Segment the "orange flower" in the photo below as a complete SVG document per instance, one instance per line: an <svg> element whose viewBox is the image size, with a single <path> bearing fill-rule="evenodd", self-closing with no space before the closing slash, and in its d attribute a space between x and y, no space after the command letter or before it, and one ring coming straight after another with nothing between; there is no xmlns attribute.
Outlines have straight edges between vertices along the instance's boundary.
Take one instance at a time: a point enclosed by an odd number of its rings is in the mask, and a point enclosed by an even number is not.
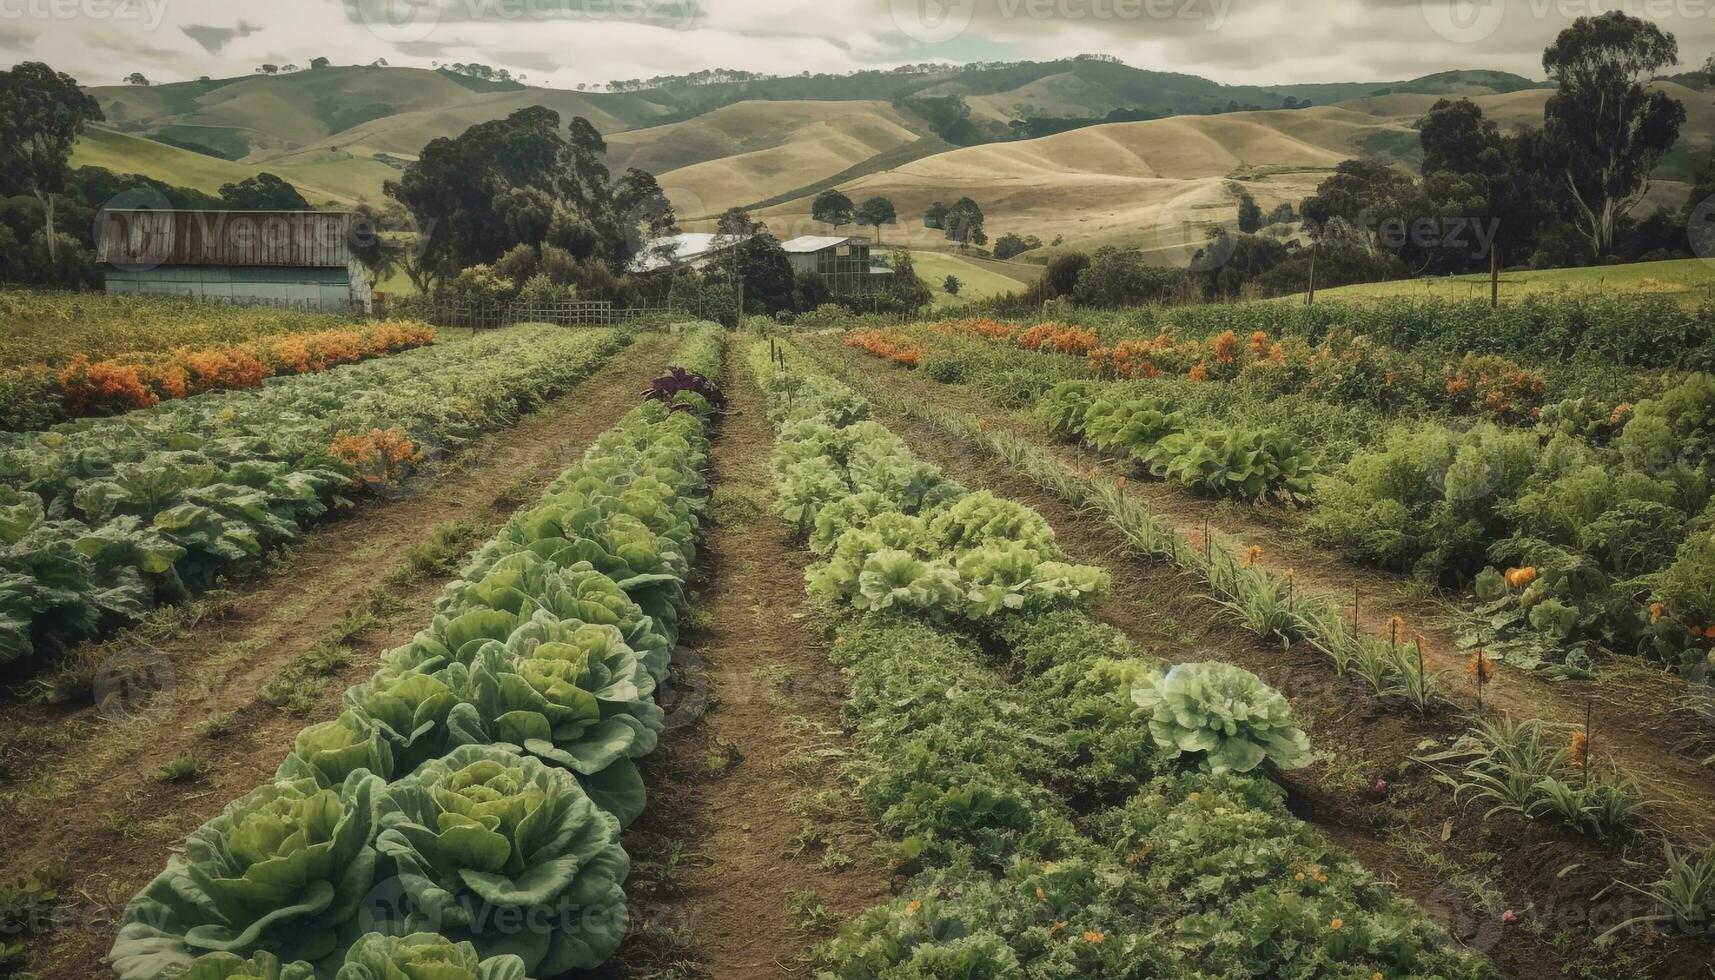
<svg viewBox="0 0 1715 980"><path fill-rule="evenodd" d="M1539 577L1537 568L1532 567L1523 568L1509 568L1503 577L1510 588L1516 591L1522 591L1534 583Z"/></svg>
<svg viewBox="0 0 1715 980"><path fill-rule="evenodd" d="M1651 604L1649 608L1651 617L1653 621L1658 621L1665 615L1667 610L1665 604L1659 601Z"/></svg>
<svg viewBox="0 0 1715 980"><path fill-rule="evenodd" d="M1611 415L1609 420L1613 423L1617 423L1633 412L1633 405L1628 402L1623 402L1616 406Z"/></svg>
<svg viewBox="0 0 1715 980"><path fill-rule="evenodd" d="M1407 624L1399 615L1392 615L1383 624L1384 631L1388 633L1391 642L1397 643L1399 636L1409 631Z"/></svg>
<svg viewBox="0 0 1715 980"><path fill-rule="evenodd" d="M1106 937L1104 933L1096 931L1087 931L1082 934L1082 938L1086 941L1093 944L1099 944L1104 942Z"/></svg>
<svg viewBox="0 0 1715 980"><path fill-rule="evenodd" d="M1245 568L1252 568L1256 567L1263 557L1264 551L1258 546L1250 546L1243 554L1242 562Z"/></svg>
<svg viewBox="0 0 1715 980"><path fill-rule="evenodd" d="M1330 923L1330 929L1334 931L1338 931L1343 928L1344 923L1342 918L1333 918Z"/></svg>
<svg viewBox="0 0 1715 980"><path fill-rule="evenodd" d="M1488 657L1485 650L1477 649L1474 654L1467 669L1467 674L1479 685L1489 684L1493 680L1495 673L1494 661Z"/></svg>
<svg viewBox="0 0 1715 980"><path fill-rule="evenodd" d="M912 900L907 905L908 914L912 915L916 915L921 912L923 903L919 900Z"/></svg>
<svg viewBox="0 0 1715 980"><path fill-rule="evenodd" d="M1229 366L1235 363L1238 344L1238 340L1234 332L1229 330L1216 337L1211 346L1217 363L1224 366Z"/></svg>
<svg viewBox="0 0 1715 980"><path fill-rule="evenodd" d="M1052 322L1046 322L1030 327L1018 336L1017 344L1020 348L1031 351L1045 351L1077 356L1086 356L1099 347L1099 338L1095 331Z"/></svg>
<svg viewBox="0 0 1715 980"><path fill-rule="evenodd" d="M1587 764L1589 739L1587 732L1580 731L1573 734L1570 747L1571 764L1577 768L1582 768Z"/></svg>
<svg viewBox="0 0 1715 980"><path fill-rule="evenodd" d="M1207 382L1210 378L1210 373L1204 365L1200 363L1191 368L1188 376L1191 381L1197 383Z"/></svg>
<svg viewBox="0 0 1715 980"><path fill-rule="evenodd" d="M360 486L391 482L403 476L409 466L421 460L422 456L412 441L401 430L394 428L383 430L376 428L367 433L340 433L329 447L330 454L337 460L354 470L353 482Z"/></svg>

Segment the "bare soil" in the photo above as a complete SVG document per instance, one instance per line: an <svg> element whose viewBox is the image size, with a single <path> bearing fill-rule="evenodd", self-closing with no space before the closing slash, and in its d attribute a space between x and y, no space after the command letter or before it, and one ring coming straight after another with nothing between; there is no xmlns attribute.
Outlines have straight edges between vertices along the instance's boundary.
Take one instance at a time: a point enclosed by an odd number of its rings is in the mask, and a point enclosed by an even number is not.
<svg viewBox="0 0 1715 980"><path fill-rule="evenodd" d="M1635 932L1599 949L1592 937L1622 920L1651 911L1647 903L1608 887L1617 877L1636 882L1648 876L1628 861L1658 859L1652 843L1640 838L1601 844L1549 825L1501 815L1485 821L1479 808L1459 808L1427 769L1409 759L1431 740L1444 741L1465 726L1457 712L1428 717L1386 709L1357 681L1340 678L1315 650L1265 647L1219 613L1193 580L1169 567L1130 560L1117 533L1098 516L1079 512L988 454L905 417L883 413L882 421L968 487L985 487L1036 508L1053 526L1063 547L1075 560L1105 566L1114 574L1114 596L1097 613L1151 653L1169 662L1228 661L1249 669L1288 697L1319 751L1315 766L1281 776L1292 808L1383 879L1391 882L1460 940L1491 957L1507 975L1530 978L1573 976L1679 977L1693 975L1709 961L1708 943ZM964 392L841 350L837 355L859 374L858 383L879 385L914 402L975 414L1048 448L1043 431ZM1257 544L1253 523L1197 500L1175 500L1168 487L1134 487L1167 522L1200 537L1205 517L1218 544ZM1397 583L1352 568L1376 613L1362 613L1372 630L1395 609L1428 634L1427 601L1399 595ZM1344 569L1340 563L1281 536L1261 545L1276 562L1292 562L1301 585L1312 568ZM1562 689L1511 670L1500 687L1513 694L1505 709L1541 717L1520 689L1556 699ZM1059 457L1077 468L1104 464L1092 455L1058 452ZM1644 746L1609 738L1605 745L1616 757ZM1653 753L1665 767L1683 762L1657 744ZM1521 918L1515 926L1502 923L1508 909ZM1321 589L1332 573L1321 571L1313 588Z"/></svg>
<svg viewBox="0 0 1715 980"><path fill-rule="evenodd" d="M663 366L674 344L667 337L645 336L584 383L509 430L489 435L470 447L419 494L364 507L355 517L311 532L272 573L241 588L220 613L159 648L161 689L151 697L60 715L20 702L0 712L0 732L53 746L48 772L5 794L5 852L0 857L0 882L54 865L70 875L57 929L32 953L30 966L45 977L98 978L124 903L164 866L169 852L187 833L217 814L228 802L271 778L296 734L308 725L336 717L342 691L372 674L383 651L406 640L429 621L442 581L430 579L403 586L387 582L412 549L446 523L499 521L533 498L627 410ZM325 683L313 710L301 718L258 702L257 689L328 636L353 608L375 608L377 621L349 641L349 665ZM156 778L162 766L191 755L211 763L209 775L182 786ZM217 714L231 717L230 735L211 739L202 724Z"/></svg>
<svg viewBox="0 0 1715 980"><path fill-rule="evenodd" d="M645 767L651 786L650 808L634 833L633 851L654 886L645 893L645 926L619 958L630 976L689 960L717 980L763 980L806 976L807 951L821 936L792 909L793 899L813 897L840 922L891 896L891 876L870 857L870 831L839 771L850 745L838 719L845 682L831 665L804 593L803 572L812 556L791 543L784 525L765 512L773 494L768 464L773 438L763 398L742 372L742 352L729 349L727 390L730 402L712 447L715 518L700 556L701 577L685 642L693 675L680 680L710 707L698 721L670 731ZM664 873L652 855L680 854L672 874Z"/></svg>

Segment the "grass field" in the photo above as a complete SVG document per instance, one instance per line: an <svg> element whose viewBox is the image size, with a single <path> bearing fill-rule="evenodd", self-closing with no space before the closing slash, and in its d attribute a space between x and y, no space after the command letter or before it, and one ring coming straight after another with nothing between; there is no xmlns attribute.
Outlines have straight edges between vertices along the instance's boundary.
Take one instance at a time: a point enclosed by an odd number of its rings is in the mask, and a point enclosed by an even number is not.
<svg viewBox="0 0 1715 980"><path fill-rule="evenodd" d="M1514 301L1533 296L1566 294L1579 295L1611 295L1617 293L1676 297L1686 307L1695 307L1715 296L1715 265L1697 258L1610 266L1502 273L1499 293L1503 301ZM1318 291L1318 299L1360 302L1398 299L1482 300L1490 297L1490 276L1482 275L1409 280L1353 285Z"/></svg>
<svg viewBox="0 0 1715 980"><path fill-rule="evenodd" d="M982 265L964 257L948 253L918 250L911 253L918 276L928 284L934 297L933 304L936 310L955 308L975 301L1009 293L1018 293L1027 288L1028 283L995 270L992 262ZM956 275L963 285L958 296L948 295L943 286L948 275Z"/></svg>
<svg viewBox="0 0 1715 980"><path fill-rule="evenodd" d="M337 155L312 162L251 164L229 161L126 134L93 127L88 129L73 151L71 166L96 166L123 173L138 173L173 185L218 194L221 185L239 181L264 171L274 173L292 183L311 204L352 205L362 200L379 201L383 196L382 182L397 177L398 171L376 160Z"/></svg>

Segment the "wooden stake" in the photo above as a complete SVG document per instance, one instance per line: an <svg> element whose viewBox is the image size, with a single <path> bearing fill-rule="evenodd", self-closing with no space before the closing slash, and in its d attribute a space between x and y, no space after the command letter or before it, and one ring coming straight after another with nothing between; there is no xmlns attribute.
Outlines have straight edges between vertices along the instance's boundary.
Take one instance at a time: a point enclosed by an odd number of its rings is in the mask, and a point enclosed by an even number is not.
<svg viewBox="0 0 1715 980"><path fill-rule="evenodd" d="M1500 263L1499 248L1491 246L1491 308L1498 308L1499 294L1499 281Z"/></svg>
<svg viewBox="0 0 1715 980"><path fill-rule="evenodd" d="M1590 764L1592 745L1591 733L1593 709L1593 700L1587 700L1585 716L1585 737L1583 767L1584 786L1588 790L1590 779Z"/></svg>

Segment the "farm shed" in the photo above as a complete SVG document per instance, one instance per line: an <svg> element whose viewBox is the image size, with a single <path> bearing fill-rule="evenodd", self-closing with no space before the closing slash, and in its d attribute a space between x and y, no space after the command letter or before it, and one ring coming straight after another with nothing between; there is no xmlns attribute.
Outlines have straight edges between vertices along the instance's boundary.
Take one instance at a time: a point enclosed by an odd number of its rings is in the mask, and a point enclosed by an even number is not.
<svg viewBox="0 0 1715 980"><path fill-rule="evenodd" d="M107 292L183 295L243 305L270 305L333 312L372 312L372 293L366 272L351 250L354 216L351 212L256 211L103 210L99 222L98 261L102 263Z"/></svg>
<svg viewBox="0 0 1715 980"><path fill-rule="evenodd" d="M835 295L867 295L882 290L891 280L893 269L872 261L871 244L867 238L859 237L805 236L782 243L795 273L816 272L825 278Z"/></svg>

